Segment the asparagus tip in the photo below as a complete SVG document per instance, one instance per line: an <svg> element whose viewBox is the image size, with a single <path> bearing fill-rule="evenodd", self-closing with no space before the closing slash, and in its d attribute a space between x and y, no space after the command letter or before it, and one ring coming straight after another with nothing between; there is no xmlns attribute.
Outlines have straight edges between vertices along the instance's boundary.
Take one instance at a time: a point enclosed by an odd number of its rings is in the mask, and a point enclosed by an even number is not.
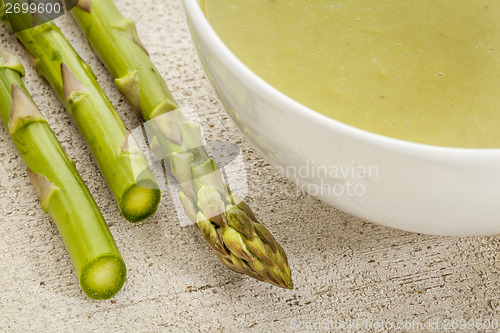
<svg viewBox="0 0 500 333"><path fill-rule="evenodd" d="M293 281L290 275L286 277L288 278L286 279L284 279L284 288L289 289L294 289L294 286Z"/></svg>

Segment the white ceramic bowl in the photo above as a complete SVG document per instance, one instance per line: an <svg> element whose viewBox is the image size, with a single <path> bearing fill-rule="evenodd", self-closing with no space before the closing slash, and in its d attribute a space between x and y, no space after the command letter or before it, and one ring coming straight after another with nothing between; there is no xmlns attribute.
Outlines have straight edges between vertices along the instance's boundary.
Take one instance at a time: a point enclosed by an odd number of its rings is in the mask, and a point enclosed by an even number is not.
<svg viewBox="0 0 500 333"><path fill-rule="evenodd" d="M237 59L218 37L206 19L197 0L183 0L193 41L206 72L217 94L229 115L252 143L275 165L312 195L344 211L379 224L409 231L441 235L474 235L500 233L500 149L461 149L431 146L398 140L367 132L330 119L298 103L267 84Z"/></svg>

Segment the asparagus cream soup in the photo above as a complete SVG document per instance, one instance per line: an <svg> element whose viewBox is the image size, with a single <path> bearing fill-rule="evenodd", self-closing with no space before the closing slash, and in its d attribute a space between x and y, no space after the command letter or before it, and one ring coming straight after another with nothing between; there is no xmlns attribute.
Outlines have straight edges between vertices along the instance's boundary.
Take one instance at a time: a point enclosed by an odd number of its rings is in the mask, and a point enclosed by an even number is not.
<svg viewBox="0 0 500 333"><path fill-rule="evenodd" d="M221 38L240 59L267 82L299 102L329 117L365 130L405 140L443 146L478 148L500 148L500 0L355 0L349 1L309 0L206 0L201 2L208 19Z"/></svg>

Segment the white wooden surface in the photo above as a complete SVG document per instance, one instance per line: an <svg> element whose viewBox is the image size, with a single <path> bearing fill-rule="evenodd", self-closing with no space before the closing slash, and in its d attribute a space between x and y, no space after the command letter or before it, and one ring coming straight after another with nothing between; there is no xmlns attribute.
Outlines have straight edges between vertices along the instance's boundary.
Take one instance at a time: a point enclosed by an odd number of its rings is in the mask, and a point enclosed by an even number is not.
<svg viewBox="0 0 500 333"><path fill-rule="evenodd" d="M81 292L71 264L54 224L40 209L37 196L25 172L25 168L4 128L0 128L0 332L110 332L114 331L165 332L291 332L432 331L435 325L422 330L418 324L441 325L436 331L443 332L450 320L500 319L499 237L450 238L412 234L376 226L334 209L298 191L295 186L280 177L244 139L216 100L197 58L186 25L180 0L158 0L144 1L116 0L122 11L137 22L139 33L156 64L182 106L198 110L207 140L237 143L242 149L251 191L247 200L288 253L296 288L291 291L276 288L226 270L209 250L195 226L181 227L176 218L170 194L164 193L158 214L143 223L130 224L122 218L83 141L47 83L39 79L27 60L26 53L4 25L0 25L0 47L23 57L27 70L26 83L60 141L75 161L104 215L128 265L128 278L123 290L110 301L92 301ZM140 124L135 114L114 88L112 79L91 51L69 16L56 20L84 59L89 62L127 126L133 129ZM358 320L359 328L345 327L348 321ZM407 325L405 329L386 329L391 325Z"/></svg>

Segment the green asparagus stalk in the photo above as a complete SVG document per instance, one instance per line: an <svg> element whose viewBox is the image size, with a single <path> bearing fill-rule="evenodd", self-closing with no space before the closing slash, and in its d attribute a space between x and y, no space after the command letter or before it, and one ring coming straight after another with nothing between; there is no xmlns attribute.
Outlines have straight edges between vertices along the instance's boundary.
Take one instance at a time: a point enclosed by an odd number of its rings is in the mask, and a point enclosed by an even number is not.
<svg viewBox="0 0 500 333"><path fill-rule="evenodd" d="M229 188L224 182L219 167L208 155L203 147L199 124L187 121L138 37L135 25L131 19L123 17L112 0L81 0L71 12L94 50L114 77L117 88L127 99L146 123L150 138L151 149L163 158L182 187L179 197L187 214L198 226L207 242L224 265L236 271L285 288L293 288L292 278L286 255L284 251L265 226L259 223L249 207L230 192Z"/></svg>
<svg viewBox="0 0 500 333"><path fill-rule="evenodd" d="M116 294L124 284L126 273L126 267L105 221L88 189L79 175L72 160L66 154L44 118L32 100L21 79L24 74L24 68L14 56L0 50L0 117L26 165L28 174L33 184L38 191L42 208L47 213L51 215L60 233L68 251L83 291L90 297L96 299L107 299Z"/></svg>
<svg viewBox="0 0 500 333"><path fill-rule="evenodd" d="M17 37L33 57L38 73L49 82L73 119L92 152L94 157L116 200L124 217L128 220L134 222L140 221L154 214L160 201L160 190L149 168L147 160L131 134L125 127L111 103L97 82L95 75L90 68L78 55L54 23L51 22L20 31L14 27L18 25L26 26L26 20L32 19L32 15L20 14L7 14L10 25ZM0 0L0 9L4 1ZM21 2L28 0L15 0Z"/></svg>

